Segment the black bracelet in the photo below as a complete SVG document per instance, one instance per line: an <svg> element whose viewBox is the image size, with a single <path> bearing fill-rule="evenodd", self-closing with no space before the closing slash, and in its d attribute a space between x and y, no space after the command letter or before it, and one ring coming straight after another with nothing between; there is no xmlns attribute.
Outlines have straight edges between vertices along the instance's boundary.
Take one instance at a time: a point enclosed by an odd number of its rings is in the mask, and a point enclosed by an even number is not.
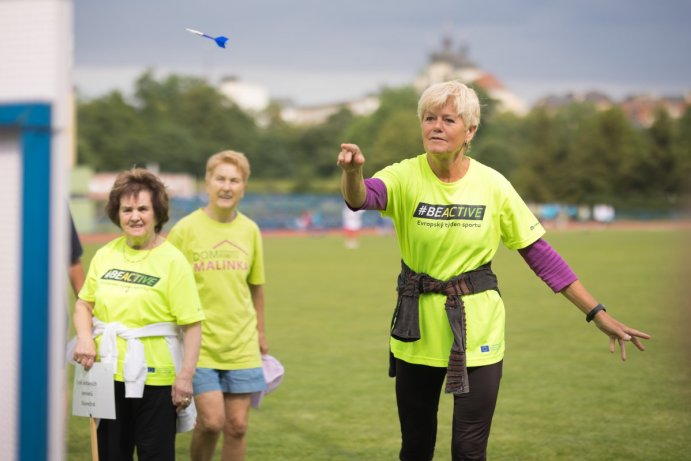
<svg viewBox="0 0 691 461"><path fill-rule="evenodd" d="M599 304L596 306L588 312L586 316L586 320L587 322L591 322L597 313L601 311L605 311L606 312L605 306L601 304Z"/></svg>

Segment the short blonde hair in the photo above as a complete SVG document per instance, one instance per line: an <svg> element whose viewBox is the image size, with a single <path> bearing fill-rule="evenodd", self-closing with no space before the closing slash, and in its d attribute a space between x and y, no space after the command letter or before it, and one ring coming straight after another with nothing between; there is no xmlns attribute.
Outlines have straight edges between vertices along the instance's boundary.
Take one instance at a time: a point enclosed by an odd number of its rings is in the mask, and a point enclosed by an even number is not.
<svg viewBox="0 0 691 461"><path fill-rule="evenodd" d="M440 108L449 102L453 104L457 113L462 119L467 128L474 126L479 126L480 120L480 105L478 97L475 91L459 81L454 80L434 84L427 88L422 94L418 102L418 107L417 112L420 122L425 114L428 110Z"/></svg>
<svg viewBox="0 0 691 461"><path fill-rule="evenodd" d="M225 150L212 155L207 161L205 179L209 180L211 175L216 167L223 163L231 164L236 166L240 172L245 183L248 181L250 174L250 164L245 154L230 150Z"/></svg>

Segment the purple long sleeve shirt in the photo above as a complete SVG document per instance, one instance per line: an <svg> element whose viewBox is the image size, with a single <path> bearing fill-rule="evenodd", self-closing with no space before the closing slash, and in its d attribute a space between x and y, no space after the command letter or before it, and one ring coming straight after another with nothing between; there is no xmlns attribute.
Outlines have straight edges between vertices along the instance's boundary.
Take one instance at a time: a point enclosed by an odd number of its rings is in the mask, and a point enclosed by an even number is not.
<svg viewBox="0 0 691 461"><path fill-rule="evenodd" d="M578 279L576 275L559 253L541 237L529 246L518 250L519 253L536 275L556 293L560 292ZM354 208L347 204L353 210L365 209L370 210L385 210L387 205L387 190L383 181L376 178L367 178L365 182L366 195L365 200L361 207Z"/></svg>

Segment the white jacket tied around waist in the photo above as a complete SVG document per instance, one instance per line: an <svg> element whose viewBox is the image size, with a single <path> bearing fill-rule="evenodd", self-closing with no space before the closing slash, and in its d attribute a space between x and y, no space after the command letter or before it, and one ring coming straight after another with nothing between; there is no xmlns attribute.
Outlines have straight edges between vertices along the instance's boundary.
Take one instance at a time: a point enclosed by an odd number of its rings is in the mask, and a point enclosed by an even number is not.
<svg viewBox="0 0 691 461"><path fill-rule="evenodd" d="M118 322L108 323L103 322L94 316L92 320L93 328L92 337L102 336L99 348L99 355L102 363L111 365L114 375L117 371L118 353L117 342L118 336L127 341L127 347L123 363L123 372L125 383L125 398L142 398L148 369L144 352L144 347L139 338L150 337L165 337L177 374L181 370L183 357L181 336L179 327L173 322L164 322L147 325L139 328L128 328ZM193 429L196 418L196 409L193 401L188 407L179 411L177 419L177 432L185 432ZM71 361L76 343L76 338L74 338L68 347L68 355Z"/></svg>
<svg viewBox="0 0 691 461"><path fill-rule="evenodd" d="M102 363L111 365L115 375L119 354L117 346L117 336L127 341L127 348L123 362L123 372L127 398L142 398L144 386L148 372L144 351L144 347L139 338L148 337L165 337L177 372L179 372L182 362L182 353L178 326L171 322L156 323L137 328L128 328L117 322L105 323L94 317L93 322L93 337L102 336L99 348L99 355Z"/></svg>

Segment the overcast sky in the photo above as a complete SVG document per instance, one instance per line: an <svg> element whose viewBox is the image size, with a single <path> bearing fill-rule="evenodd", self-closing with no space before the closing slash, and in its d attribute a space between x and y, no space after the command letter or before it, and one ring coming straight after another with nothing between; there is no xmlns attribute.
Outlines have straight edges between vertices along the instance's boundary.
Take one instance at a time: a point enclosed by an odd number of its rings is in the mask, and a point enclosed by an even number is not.
<svg viewBox="0 0 691 461"><path fill-rule="evenodd" d="M219 0L74 0L75 52L74 80L81 94L90 98L114 89L130 92L132 81L148 68L154 70L157 78L173 73L204 76L214 83L226 75L266 87L272 98L291 99L300 105L336 102L378 91L381 87L409 84L427 64L429 53L440 48L442 37L449 36L456 45L465 44L477 66L493 74L527 103L547 94L563 94L569 91L600 90L618 99L633 92L648 92L658 95L678 95L691 89L691 0L494 0L476 1L450 0ZM225 51L211 41L185 32L186 27L231 38Z"/></svg>

